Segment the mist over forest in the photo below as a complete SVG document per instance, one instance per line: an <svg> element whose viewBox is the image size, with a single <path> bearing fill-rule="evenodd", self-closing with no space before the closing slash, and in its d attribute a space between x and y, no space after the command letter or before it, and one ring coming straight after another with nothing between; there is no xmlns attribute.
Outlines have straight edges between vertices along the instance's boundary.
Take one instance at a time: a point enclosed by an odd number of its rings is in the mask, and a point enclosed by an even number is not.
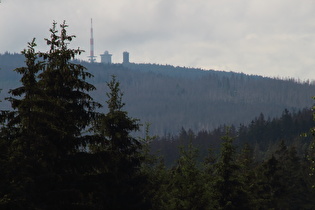
<svg viewBox="0 0 315 210"><path fill-rule="evenodd" d="M196 132L203 130L211 130L223 124L238 126L242 124L247 124L262 112L267 119L280 116L284 109L294 112L304 108L311 108L313 104L313 97L315 90L315 85L310 81L302 81L292 78L270 78L257 75L248 75L241 73L206 70L183 67L176 67L169 65L129 63L125 65L121 64L112 64L90 63L83 61L76 61L87 68L95 76L89 80L97 89L91 93L97 102L105 102L106 83L113 74L120 81L126 105L125 109L134 117L141 119L141 123L150 123L150 134L161 136L180 133L181 128L190 129ZM2 99L9 89L17 86L20 76L11 70L24 65L23 55L7 53L0 55L0 85L2 89ZM5 103L0 106L5 106ZM105 112L105 109L100 111Z"/></svg>
<svg viewBox="0 0 315 210"><path fill-rule="evenodd" d="M126 0L109 2L63 1L61 5L53 1L0 1L2 21L3 30L0 57L0 210L105 210L302 210L315 210L315 103L314 52L314 26L315 2L309 1L302 2L278 0L270 2L264 1L210 1L199 4L195 1L130 1ZM128 52L123 51L121 63L112 62L112 56L125 49L132 50L131 61ZM46 23L54 17L51 27L46 31ZM285 77L297 74L302 79ZM236 72L240 69L255 75ZM68 33L69 25L76 34ZM280 75L274 78L261 75Z"/></svg>
<svg viewBox="0 0 315 210"><path fill-rule="evenodd" d="M55 42L48 42L54 46L52 51L41 54L34 51L34 43L29 43L29 51L24 51L27 67L23 55L7 53L0 55L0 112L0 207L6 209L185 209L312 209L315 205L314 199L315 144L311 133L315 125L311 108L315 91L313 82L287 78L268 78L256 75L179 67L167 65L126 63L109 65L73 60L75 50L67 50L65 42L57 46Z"/></svg>

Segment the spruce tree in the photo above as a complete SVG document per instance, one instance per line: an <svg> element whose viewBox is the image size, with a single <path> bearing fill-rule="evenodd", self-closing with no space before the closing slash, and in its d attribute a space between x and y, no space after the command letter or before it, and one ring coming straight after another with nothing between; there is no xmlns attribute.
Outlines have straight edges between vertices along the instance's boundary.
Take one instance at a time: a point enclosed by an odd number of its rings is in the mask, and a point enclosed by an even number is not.
<svg viewBox="0 0 315 210"><path fill-rule="evenodd" d="M308 156L307 156L309 163L309 174L312 179L315 180L314 178L315 170L315 139L313 139L310 143L309 147ZM312 107L313 113L312 112L313 121L315 121L315 114L314 109L315 111L315 106ZM311 132L314 136L315 134L315 130L314 126L311 130ZM312 188L314 188L315 190L315 181L313 181L312 185L311 183ZM315 96L312 98L315 99Z"/></svg>
<svg viewBox="0 0 315 210"><path fill-rule="evenodd" d="M218 206L216 207L219 209L249 209L249 197L245 189L243 180L240 173L240 166L236 160L236 149L233 143L233 138L229 134L229 129L224 137L222 137L223 143L222 143L220 155L217 162L215 166L215 173L214 171L215 178L213 186L214 192L215 193L214 198L217 202Z"/></svg>
<svg viewBox="0 0 315 210"><path fill-rule="evenodd" d="M50 150L46 150L45 156L48 160L53 172L55 175L51 178L55 183L54 189L48 193L54 198L46 201L53 203L55 199L59 201L59 205L79 208L79 206L85 206L85 197L81 187L83 176L90 163L87 161L86 146L93 138L85 132L91 126L97 115L94 108L102 106L94 101L89 92L95 90L94 86L85 80L92 77L85 67L72 61L76 55L81 54L83 51L79 49L72 49L67 47L75 36L66 34L68 25L64 22L60 25L60 33L57 29L57 23L54 21L53 26L50 30L51 34L50 38L45 39L47 44L51 48L46 52L41 52L39 55L45 63L44 69L38 76L39 80L38 82L45 95L45 103L42 107L43 112L49 116L48 127L46 131L46 139L51 145ZM54 206L56 204L52 203L50 205Z"/></svg>
<svg viewBox="0 0 315 210"><path fill-rule="evenodd" d="M208 154L204 161L203 168L203 175L204 177L206 190L205 195L208 199L209 203L209 209L216 209L218 206L218 202L216 196L215 198L216 193L214 187L215 181L216 179L215 174L215 170L217 158L212 148L209 148L208 150Z"/></svg>
<svg viewBox="0 0 315 210"><path fill-rule="evenodd" d="M21 81L22 86L10 91L12 96L8 98L14 110L0 114L3 125L0 134L0 147L6 150L1 158L5 165L4 181L10 183L1 194L4 205L16 209L71 209L86 206L82 189L80 185L84 177L83 167L88 167L80 156L86 156L85 145L90 142L92 138L84 133L96 117L95 107L101 106L92 99L88 92L94 90L94 86L88 83L86 79L92 76L83 66L70 61L83 51L79 49L69 49L68 45L74 37L67 35L65 22L60 25L61 31L59 36L55 21L51 31L51 39L46 39L47 43L50 48L49 52L35 52L35 39L29 44L29 48L22 52L26 59L26 66L15 70L22 75Z"/></svg>
<svg viewBox="0 0 315 210"><path fill-rule="evenodd" d="M44 151L41 149L42 142L40 142L42 125L41 126L42 115L39 109L41 91L36 80L37 73L42 69L43 63L37 60L39 55L35 51L36 44L34 38L33 41L28 44L28 48L21 52L26 57L26 67L17 68L15 71L22 75L21 82L23 86L9 91L12 96L6 99L11 102L13 111L2 112L2 115L4 124L1 130L1 145L5 145L6 155L4 165L7 167L3 170L6 172L7 183L12 183L7 188L9 194L5 194L7 203L5 204L8 206L13 205L14 208L21 209L25 208L30 209L35 207L38 193L36 186L37 172L41 171L43 165L45 165L43 158Z"/></svg>
<svg viewBox="0 0 315 210"><path fill-rule="evenodd" d="M102 206L113 209L143 209L148 208L147 204L144 200L144 194L143 190L147 179L141 172L141 165L143 161L142 148L141 142L137 139L131 136L131 133L138 131L140 127L139 120L129 117L127 112L123 110L125 104L121 101L123 95L120 89L120 85L115 76L113 76L111 81L107 83L110 91L106 94L108 98L107 102L108 113L101 115L95 127L95 131L101 138L90 146L92 153L100 159L102 168L96 169L95 176L99 177L99 183L101 195L97 201Z"/></svg>
<svg viewBox="0 0 315 210"><path fill-rule="evenodd" d="M205 197L206 188L204 181L201 171L197 163L198 154L198 150L192 146L192 142L190 142L187 149L183 147L180 148L180 156L178 160L176 165L172 171L171 178L171 182L168 190L171 192L170 202L168 209L186 209L188 210L193 209L208 209L208 203Z"/></svg>
<svg viewBox="0 0 315 210"><path fill-rule="evenodd" d="M298 157L296 149L292 145L289 149L282 140L279 146L274 155L279 162L279 169L280 177L279 181L281 184L282 188L277 197L275 197L277 204L281 209L291 209L293 205L295 209L307 209L307 206L312 206L315 204L312 202L312 193L310 193L310 189L307 184L305 176L304 178L303 170L300 158Z"/></svg>
<svg viewBox="0 0 315 210"><path fill-rule="evenodd" d="M150 124L146 122L145 127L145 137L140 139L142 143L143 147L142 151L143 159L144 157L141 167L141 172L146 176L148 180L146 185L144 189L146 193L145 192L145 196L146 202L150 203L149 208L153 210L168 209L169 205L170 195L169 191L167 189L169 185L170 178L169 170L166 169L163 158L157 154L152 154L150 148L152 141L156 140L156 136L149 136L149 128Z"/></svg>
<svg viewBox="0 0 315 210"><path fill-rule="evenodd" d="M278 160L276 159L274 155L272 155L269 159L264 162L259 169L257 175L257 188L258 192L257 193L259 196L259 206L263 209L267 209L274 208L276 209L280 207L278 201L281 196L282 196L282 192L285 190L284 187L283 182L281 182L281 177L280 164Z"/></svg>
<svg viewBox="0 0 315 210"><path fill-rule="evenodd" d="M40 80L39 82L47 97L48 102L44 108L46 112L51 113L53 121L51 121L52 125L55 129L55 140L53 140L58 149L59 155L72 153L77 151L82 146L86 144L82 135L85 130L93 121L96 115L95 108L100 106L100 104L96 103L88 93L89 92L95 90L94 86L85 80L93 76L87 71L85 67L79 64L71 63L71 60L75 58L75 56L82 53L82 50L78 49L69 49L68 45L75 36L73 35L68 35L66 30L68 26L65 22L60 25L61 30L59 35L56 27L57 23L54 22L52 28L50 29L51 35L50 39L45 39L50 49L47 53L39 53L46 63L44 71L39 76Z"/></svg>
<svg viewBox="0 0 315 210"><path fill-rule="evenodd" d="M237 163L239 166L240 182L243 183L243 188L248 197L248 207L251 209L257 207L256 199L257 199L255 192L257 187L255 181L256 181L255 172L256 163L254 161L253 155L253 151L249 144L244 144L237 158Z"/></svg>

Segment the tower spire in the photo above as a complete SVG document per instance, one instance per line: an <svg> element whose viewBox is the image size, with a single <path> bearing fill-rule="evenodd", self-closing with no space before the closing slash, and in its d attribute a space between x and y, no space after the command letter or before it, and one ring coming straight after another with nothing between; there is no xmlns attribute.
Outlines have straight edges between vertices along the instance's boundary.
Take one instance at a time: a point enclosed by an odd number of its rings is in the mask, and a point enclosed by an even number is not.
<svg viewBox="0 0 315 210"><path fill-rule="evenodd" d="M95 57L94 54L94 43L93 32L92 17L91 20L91 29L90 34L91 32L90 36L91 34L90 41L90 56L87 57L89 57L89 61L92 63L94 63L96 55Z"/></svg>

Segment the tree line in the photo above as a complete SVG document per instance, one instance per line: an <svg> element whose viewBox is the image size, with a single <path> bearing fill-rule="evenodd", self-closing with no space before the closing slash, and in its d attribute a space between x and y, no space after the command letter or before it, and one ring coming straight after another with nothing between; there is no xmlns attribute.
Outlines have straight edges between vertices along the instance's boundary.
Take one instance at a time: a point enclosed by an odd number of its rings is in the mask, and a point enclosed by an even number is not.
<svg viewBox="0 0 315 210"><path fill-rule="evenodd" d="M93 99L88 93L96 88L85 80L93 76L83 66L70 62L74 57L83 51L79 49L69 49L68 45L75 36L67 34L67 26L65 22L60 25L60 32L55 22L50 30L51 34L50 38L45 39L50 49L46 52L37 52L35 39L28 44L28 48L23 51L26 66L14 70L21 75L21 86L10 91L10 96L6 99L11 102L12 110L1 110L0 151L0 203L1 209L103 209L108 206L114 209L127 209L127 206L134 208L145 205L146 202L142 199L142 187L145 183L145 178L139 171L142 158L140 153L141 147L140 141L130 136L130 132L139 130L139 124L137 120L129 117L126 112L122 110L123 104L118 83L114 76L108 84L110 91L106 102L109 110L107 114L97 113L96 109L102 106Z"/></svg>
<svg viewBox="0 0 315 210"><path fill-rule="evenodd" d="M95 77L87 78L88 82L94 85L96 89L90 93L96 101L103 101L104 90L108 90L106 83L112 75L116 75L124 92L125 107L132 116L151 123L150 130L151 135L163 136L169 134L174 135L180 132L182 126L191 129L195 132L202 130L212 130L223 124L248 124L258 115L262 112L266 118L279 117L285 108L291 112L305 108L310 108L313 102L312 97L315 90L314 82L290 79L268 78L260 76L248 75L242 73L214 71L154 64L132 64L126 65L118 64L106 65L98 63L88 63L84 61L73 60L73 63L84 65ZM0 58L0 83L4 96L8 89L17 87L18 75L11 71L14 66L19 67L23 61L22 56L10 54L2 54ZM9 104L4 101L0 106L9 108ZM107 112L106 105L99 111Z"/></svg>
<svg viewBox="0 0 315 210"><path fill-rule="evenodd" d="M226 132L226 128L229 128L229 134L235 138L234 144L240 147L245 144L247 144L254 150L253 154L256 161L262 161L270 156L276 149L282 140L289 147L294 146L296 149L299 156L304 156L313 137L310 131L315 125L315 123L312 117L312 110L307 108L290 113L286 108L279 117L271 118L266 118L263 113L262 113L248 124L240 124L239 126L231 125L222 125L210 131L208 130L203 130L196 132L190 129L181 128L180 132L176 135L156 136L155 141L151 142L150 146L152 153L160 155L164 157L165 164L171 167L179 156L179 147L187 145L191 142L199 151L199 159L200 161L208 155L208 148L212 148L216 155L220 149L222 141L221 138Z"/></svg>
<svg viewBox="0 0 315 210"><path fill-rule="evenodd" d="M305 108L310 108L313 102L312 97L315 90L314 84L307 82L299 82L295 80L286 80L267 78L256 76L230 72L206 71L201 70L149 64L131 64L126 67L118 65L97 65L94 69L92 65L88 64L88 68L97 76L93 82L97 88L94 94L96 99L104 87L104 79L109 78L111 74L115 74L120 80L125 94L126 108L131 115L151 124L151 134L162 136L169 134L173 135L179 133L182 127L189 128L195 132L202 130L212 130L223 124L248 124L254 118L262 112L266 118L270 118L279 117L284 109L288 109L291 112Z"/></svg>
<svg viewBox="0 0 315 210"><path fill-rule="evenodd" d="M149 135L149 126L145 127L146 135L142 138L136 138L131 135L142 127L138 119L130 117L128 112L124 110L123 94L116 77L112 76L107 84L108 90L106 94L106 113L97 112L103 105L95 101L90 94L96 88L89 81L93 76L85 67L72 61L82 50L67 47L76 36L67 34L67 23L62 23L59 30L55 22L50 30L51 36L45 40L50 49L46 52L37 52L35 38L28 44L28 48L23 51L26 66L14 70L21 75L21 86L11 90L8 99L12 109L0 111L0 209L7 209L310 209L314 208L313 192L314 178L308 174L313 171L314 149L311 145L307 156L303 157L298 156L295 147L288 147L283 141L269 157L258 162L253 159L253 150L249 144L245 144L241 149L237 149L231 129L226 129L221 139L219 152L215 153L212 147L208 147L207 157L199 161L199 150L193 145L194 133L189 131L186 135L189 141L186 146L179 147L179 156L171 167L166 167L162 157L152 154L150 146L156 139Z"/></svg>

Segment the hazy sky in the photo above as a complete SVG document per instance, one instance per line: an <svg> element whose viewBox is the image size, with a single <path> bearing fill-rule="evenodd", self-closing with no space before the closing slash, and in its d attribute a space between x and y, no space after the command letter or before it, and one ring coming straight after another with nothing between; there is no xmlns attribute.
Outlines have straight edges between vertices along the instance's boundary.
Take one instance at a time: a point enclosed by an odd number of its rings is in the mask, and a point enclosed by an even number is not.
<svg viewBox="0 0 315 210"><path fill-rule="evenodd" d="M90 21L93 17L95 53L100 61L100 54L107 50L114 55L112 59L114 63L122 63L122 52L127 50L130 54L130 61L138 63L153 63L231 71L270 76L276 76L315 80L315 0L309 0L148 0L1 0L0 7L0 30L1 34L0 47L0 53L8 52L19 52L24 49L32 38L37 37L38 49L46 52L47 48L43 40L49 36L49 30L54 20L60 24L65 19L69 25L68 32L77 36L70 47L75 48L79 47L87 51L78 58L86 60L89 53Z"/></svg>

